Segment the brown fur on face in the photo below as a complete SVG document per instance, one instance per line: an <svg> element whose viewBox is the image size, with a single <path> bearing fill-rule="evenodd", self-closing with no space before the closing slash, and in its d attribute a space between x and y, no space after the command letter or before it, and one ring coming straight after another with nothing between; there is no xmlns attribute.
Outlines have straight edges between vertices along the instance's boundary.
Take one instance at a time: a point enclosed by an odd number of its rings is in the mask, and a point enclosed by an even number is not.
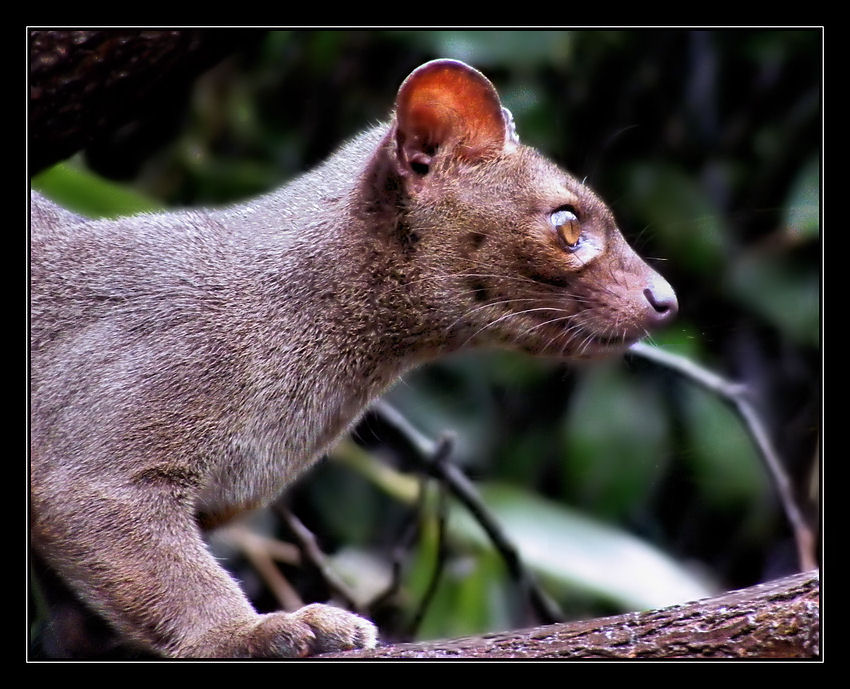
<svg viewBox="0 0 850 689"><path fill-rule="evenodd" d="M592 190L530 148L513 145L490 165L468 165L454 161L433 168L421 186L412 190L407 207L408 222L420 229L414 260L432 271L423 289L433 289L434 302L446 310L443 336L463 347L471 344L508 346L536 354L575 358L591 358L620 352L676 312L675 297L668 284L633 252L625 242L609 209ZM551 213L565 205L575 210L583 230L577 250L565 251L551 223ZM647 297L646 290L653 290L671 311L662 315Z"/></svg>

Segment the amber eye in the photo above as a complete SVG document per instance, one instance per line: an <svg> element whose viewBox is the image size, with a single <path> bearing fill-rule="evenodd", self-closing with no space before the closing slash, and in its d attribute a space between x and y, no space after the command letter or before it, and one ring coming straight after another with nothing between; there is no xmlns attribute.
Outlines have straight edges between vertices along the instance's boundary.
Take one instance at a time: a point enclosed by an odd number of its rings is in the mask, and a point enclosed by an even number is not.
<svg viewBox="0 0 850 689"><path fill-rule="evenodd" d="M560 240L566 249L571 250L575 250L578 246L581 234L581 225L575 212L570 208L565 207L554 211L550 217L550 220Z"/></svg>

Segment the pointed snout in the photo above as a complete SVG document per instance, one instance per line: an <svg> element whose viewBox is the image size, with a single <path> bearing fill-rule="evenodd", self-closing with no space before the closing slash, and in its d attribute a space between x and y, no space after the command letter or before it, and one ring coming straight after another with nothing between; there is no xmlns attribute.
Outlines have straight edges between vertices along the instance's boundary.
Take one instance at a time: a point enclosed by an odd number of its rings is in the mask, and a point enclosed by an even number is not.
<svg viewBox="0 0 850 689"><path fill-rule="evenodd" d="M654 273L649 285L642 291L647 303L647 315L653 327L659 327L668 323L675 317L678 311L678 304L675 292L670 284L658 274Z"/></svg>

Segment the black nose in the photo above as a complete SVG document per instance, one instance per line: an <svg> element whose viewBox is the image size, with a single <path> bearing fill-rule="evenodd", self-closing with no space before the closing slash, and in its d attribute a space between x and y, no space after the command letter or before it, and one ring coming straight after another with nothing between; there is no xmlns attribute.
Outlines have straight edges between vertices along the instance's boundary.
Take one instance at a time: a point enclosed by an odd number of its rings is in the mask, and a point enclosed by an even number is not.
<svg viewBox="0 0 850 689"><path fill-rule="evenodd" d="M675 293L668 283L662 280L657 282L650 287L644 289L644 296L651 307L650 316L655 325L662 325L673 319L678 311L678 303Z"/></svg>

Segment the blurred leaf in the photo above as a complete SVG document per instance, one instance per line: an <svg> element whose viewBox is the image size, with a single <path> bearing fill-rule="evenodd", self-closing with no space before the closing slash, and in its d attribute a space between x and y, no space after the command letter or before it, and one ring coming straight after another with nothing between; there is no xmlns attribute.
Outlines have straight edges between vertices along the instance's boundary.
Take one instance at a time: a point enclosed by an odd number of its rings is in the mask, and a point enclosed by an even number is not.
<svg viewBox="0 0 850 689"><path fill-rule="evenodd" d="M271 165L253 160L237 161L228 161L218 158L211 158L201 164L185 166L193 173L195 182L208 198L236 200L254 197L274 186L278 179L275 169Z"/></svg>
<svg viewBox="0 0 850 689"><path fill-rule="evenodd" d="M489 353L476 352L440 361L411 372L388 393L387 399L404 413L407 418L426 435L437 437L448 430L456 437L452 459L462 465L479 461L488 454L491 435L490 425L495 411L488 375L495 369L487 364L491 361ZM504 358L508 365L504 370L509 373L513 359Z"/></svg>
<svg viewBox="0 0 850 689"><path fill-rule="evenodd" d="M92 218L125 216L143 212L161 210L162 206L154 200L129 188L107 180L70 163L60 163L32 178L32 187L68 209Z"/></svg>
<svg viewBox="0 0 850 689"><path fill-rule="evenodd" d="M790 192L784 215L784 230L790 239L797 241L815 239L819 236L820 222L820 160L816 158L809 161L796 177Z"/></svg>
<svg viewBox="0 0 850 689"><path fill-rule="evenodd" d="M417 639L428 639L454 637L509 628L511 624L508 599L513 588L505 577L504 566L498 554L492 549L480 549L474 553L462 548L449 552L441 566L438 587L432 597L416 634ZM436 564L437 522L435 515L424 520L416 553L406 568L407 590L417 605L422 601L433 578Z"/></svg>
<svg viewBox="0 0 850 689"><path fill-rule="evenodd" d="M328 557L334 571L345 583L349 592L359 607L364 607L384 593L392 583L392 571L388 561L362 549L353 547L345 547Z"/></svg>
<svg viewBox="0 0 850 689"><path fill-rule="evenodd" d="M751 439L745 431L739 418L717 397L693 386L689 386L684 392L687 396L684 406L691 451L684 456L693 473L693 482L698 486L700 494L713 506L723 508L757 505L763 503L769 490L769 479L757 454Z"/></svg>
<svg viewBox="0 0 850 689"><path fill-rule="evenodd" d="M486 503L517 547L525 563L544 577L549 585L564 592L574 588L594 594L624 610L638 610L665 606L705 597L711 593L704 581L649 544L627 533L599 522L567 507L546 501L538 496L506 485L488 484L479 487ZM451 528L482 547L491 548L488 537L462 507L451 510Z"/></svg>
<svg viewBox="0 0 850 689"><path fill-rule="evenodd" d="M789 258L772 253L751 252L742 255L732 264L728 280L726 284L732 296L757 312L798 343L817 346L819 341L820 317L820 277L817 272L793 264Z"/></svg>
<svg viewBox="0 0 850 689"><path fill-rule="evenodd" d="M330 454L333 460L343 463L393 498L405 504L413 504L417 497L419 491L418 480L411 476L401 473L377 458L354 443L348 436L335 445Z"/></svg>
<svg viewBox="0 0 850 689"><path fill-rule="evenodd" d="M636 512L652 493L652 487L665 470L669 451L668 421L654 389L638 386L635 379L627 379L622 368L613 366L599 366L585 371L563 430L565 494L581 506L592 506L594 513L607 519L621 519Z"/></svg>
<svg viewBox="0 0 850 689"><path fill-rule="evenodd" d="M478 67L508 66L512 68L567 61L571 53L572 41L571 33L567 31L499 31L473 30L461 31L440 30L420 32L404 32L409 39L427 49L436 56L446 57L463 60Z"/></svg>
<svg viewBox="0 0 850 689"><path fill-rule="evenodd" d="M728 239L719 212L693 177L670 165L658 163L654 164L637 164L630 168L625 186L629 200L637 215L637 219L645 225L646 231L664 247L664 255L680 268L706 276L716 276L723 266Z"/></svg>
<svg viewBox="0 0 850 689"><path fill-rule="evenodd" d="M697 360L704 360L701 335L693 324L682 319L678 318L673 325L653 334L647 342L657 347L670 350L682 356Z"/></svg>
<svg viewBox="0 0 850 689"><path fill-rule="evenodd" d="M789 56L801 52L817 51L819 40L820 42L819 32L815 29L802 30L796 29L792 30L773 30L756 32L748 36L745 41L736 40L737 48L741 49L754 60L764 63L766 67L788 60Z"/></svg>
<svg viewBox="0 0 850 689"><path fill-rule="evenodd" d="M622 610L634 610L660 607L710 595L711 591L702 579L641 539L565 506L548 501L531 492L504 484L478 484L478 489L489 510L519 550L524 562L547 580L547 587L565 596L594 596ZM482 563L464 557L463 548L473 546L477 552L497 557L491 541L462 505L451 503L447 534L455 544L453 563L463 569L462 578L485 575L477 569ZM407 568L410 587L418 596L423 594L433 570L436 527L434 519L425 519L417 553ZM497 595L488 586L505 587L504 570L491 573L493 579L466 587L466 596ZM453 599L445 611L448 618L456 617L458 601ZM487 624L454 631L466 633L492 628ZM400 493L396 495L406 502L410 497ZM451 631L443 627L436 635ZM499 611L498 625L504 621ZM386 472L399 473L387 467ZM467 600L463 605L474 606Z"/></svg>

